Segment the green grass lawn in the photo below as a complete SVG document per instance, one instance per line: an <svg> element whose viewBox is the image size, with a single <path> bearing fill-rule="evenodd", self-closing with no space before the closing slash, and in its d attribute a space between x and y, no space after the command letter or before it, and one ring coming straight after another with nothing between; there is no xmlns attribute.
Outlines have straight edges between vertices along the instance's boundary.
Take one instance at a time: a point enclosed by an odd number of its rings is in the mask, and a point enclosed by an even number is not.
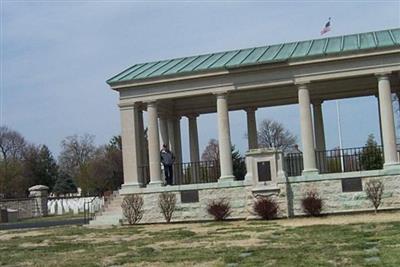
<svg viewBox="0 0 400 267"><path fill-rule="evenodd" d="M398 222L381 222L335 225L285 226L280 220L271 222L259 221L235 221L216 223L168 224L129 226L100 229L93 229L79 226L55 227L46 229L15 231L0 231L0 266L137 266L400 266L400 217Z"/></svg>

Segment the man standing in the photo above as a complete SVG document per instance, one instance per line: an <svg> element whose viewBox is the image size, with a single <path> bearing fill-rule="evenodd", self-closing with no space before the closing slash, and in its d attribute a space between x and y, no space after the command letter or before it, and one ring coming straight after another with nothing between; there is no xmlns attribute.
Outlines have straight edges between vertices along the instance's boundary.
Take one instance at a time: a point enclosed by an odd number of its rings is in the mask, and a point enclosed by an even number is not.
<svg viewBox="0 0 400 267"><path fill-rule="evenodd" d="M164 144L160 152L161 162L162 163L164 167L164 171L167 185L172 185L173 179L173 165L175 158L174 154L170 151L166 144Z"/></svg>

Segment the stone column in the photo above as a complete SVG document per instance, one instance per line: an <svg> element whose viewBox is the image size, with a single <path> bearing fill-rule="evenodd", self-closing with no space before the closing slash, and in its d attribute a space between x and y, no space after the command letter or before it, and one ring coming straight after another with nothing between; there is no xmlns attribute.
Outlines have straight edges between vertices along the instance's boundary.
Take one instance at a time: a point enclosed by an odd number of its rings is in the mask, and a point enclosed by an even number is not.
<svg viewBox="0 0 400 267"><path fill-rule="evenodd" d="M136 104L131 106L123 107L120 108L121 118L121 125L122 129L121 133L122 143L123 167L124 177L124 183L122 186L122 190L126 191L140 186L139 179L138 163L139 139L137 135L138 133L137 129L138 123L137 118L138 120L137 112L138 110Z"/></svg>
<svg viewBox="0 0 400 267"><path fill-rule="evenodd" d="M381 111L379 97L377 94L376 96L378 107L378 111L379 127L379 131L381 143L382 148L384 146L383 143L383 139L382 128L381 126L382 124Z"/></svg>
<svg viewBox="0 0 400 267"><path fill-rule="evenodd" d="M230 131L228 105L227 96L226 92L221 94L217 94L217 105L218 127L218 135L219 151L221 175L218 181L230 181L234 180L233 169L231 146Z"/></svg>
<svg viewBox="0 0 400 267"><path fill-rule="evenodd" d="M167 121L168 135L169 143L166 145L168 145L170 150L174 153L175 153L176 148L175 131L174 119L172 118L168 118Z"/></svg>
<svg viewBox="0 0 400 267"><path fill-rule="evenodd" d="M388 74L377 74L378 80L378 86L380 107L382 135L384 148L384 160L385 158L384 168L388 168L394 165L398 165L396 142L395 127L393 111L390 82Z"/></svg>
<svg viewBox="0 0 400 267"><path fill-rule="evenodd" d="M168 125L168 122L166 117L164 116L160 116L159 121L160 129L161 145L169 145Z"/></svg>
<svg viewBox="0 0 400 267"><path fill-rule="evenodd" d="M137 142L138 146L137 148L138 150L136 154L137 154L137 159L138 165L140 168L143 164L142 146L143 140L141 136L141 122L143 122L143 114L141 110L137 108L137 112L135 112L136 119L135 119L137 123L137 127L135 127Z"/></svg>
<svg viewBox="0 0 400 267"><path fill-rule="evenodd" d="M181 118L180 116L175 118L174 122L175 132L174 130L175 136L175 151L174 151L176 159L176 162L182 163L182 154L181 135L181 127L180 120L181 122Z"/></svg>
<svg viewBox="0 0 400 267"><path fill-rule="evenodd" d="M156 102L150 102L147 104L148 116L148 143L149 157L150 177L150 181L149 185L162 185L161 175L160 156L160 151L159 132L157 120L157 106Z"/></svg>
<svg viewBox="0 0 400 267"><path fill-rule="evenodd" d="M317 156L316 161L318 164L320 173L321 172L325 172L328 165L328 164L325 152L321 152L326 150L324 127L322 108L322 101L320 100L318 101L313 102L313 111L314 125L315 143L315 147L316 151L319 151L316 156Z"/></svg>
<svg viewBox="0 0 400 267"><path fill-rule="evenodd" d="M313 175L318 173L316 166L316 160L314 146L313 128L312 121L310 105L310 98L309 91L307 85L303 84L298 86L299 109L300 117L301 138L303 151L303 159L304 169L302 174L305 176L309 175Z"/></svg>
<svg viewBox="0 0 400 267"><path fill-rule="evenodd" d="M187 116L189 121L189 133L190 153L190 161L193 162L198 162L200 157L199 154L199 144L198 135L197 120L198 114L191 114Z"/></svg>
<svg viewBox="0 0 400 267"><path fill-rule="evenodd" d="M325 140L324 125L323 120L322 105L322 101L315 101L313 104L314 125L315 141L315 147L317 151L322 151L326 150Z"/></svg>
<svg viewBox="0 0 400 267"><path fill-rule="evenodd" d="M247 116L247 126L248 144L248 148L249 150L258 148L258 142L257 137L258 137L256 120L255 111L258 109L256 108L248 108L246 109L245 109Z"/></svg>
<svg viewBox="0 0 400 267"><path fill-rule="evenodd" d="M28 189L29 193L29 197L33 199L32 200L34 204L32 209L33 217L43 217L48 215L48 209L47 205L48 199L48 192L49 188L47 186L41 185L36 185L34 186L33 186Z"/></svg>
<svg viewBox="0 0 400 267"><path fill-rule="evenodd" d="M181 134L181 125L180 127L181 116L177 116L174 120L174 125L175 131L174 129L175 139L175 151L173 151L175 155L175 162L178 163L182 163L182 155ZM174 165L176 166L174 170L174 180L176 184L181 184L182 182L183 170L181 165L179 164Z"/></svg>
<svg viewBox="0 0 400 267"><path fill-rule="evenodd" d="M199 166L198 162L200 161L199 150L198 131L197 124L197 120L198 114L190 114L186 117L188 117L189 135L190 154L191 170L191 182L193 183L197 183L199 178Z"/></svg>
<svg viewBox="0 0 400 267"><path fill-rule="evenodd" d="M138 120L139 138L140 142L141 160L141 165L148 165L147 152L145 141L144 125L143 116L143 110L139 110L138 113Z"/></svg>
<svg viewBox="0 0 400 267"><path fill-rule="evenodd" d="M143 115L143 110L139 108L138 113L138 130L139 150L139 158L138 162L139 168L139 182L142 186L143 185L147 184L148 181L145 179L147 178L145 174L147 173L146 168L147 170L148 163L147 146L145 140L144 126Z"/></svg>

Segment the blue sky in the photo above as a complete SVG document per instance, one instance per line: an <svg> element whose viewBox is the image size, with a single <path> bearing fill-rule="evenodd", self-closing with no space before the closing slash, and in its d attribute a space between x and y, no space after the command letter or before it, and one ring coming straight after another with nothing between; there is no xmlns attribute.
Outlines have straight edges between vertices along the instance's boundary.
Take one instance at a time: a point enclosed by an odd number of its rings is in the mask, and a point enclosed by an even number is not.
<svg viewBox="0 0 400 267"><path fill-rule="evenodd" d="M105 80L127 67L136 63L232 49L243 48L319 37L319 32L328 17L332 17L332 30L328 36L400 27L400 1L172 1L26 1L2 1L1 9L2 31L1 48L2 78L1 83L2 123L20 132L31 142L46 144L57 155L60 150L60 141L68 135L89 133L95 135L97 144L106 143L112 136L120 133L119 111L117 107L118 97L117 93L109 89ZM343 142L345 147L362 146L370 132L379 138L377 103L375 97L341 100ZM257 111L257 121L268 118L283 122L285 126L299 136L298 106L292 106L268 108ZM327 148L338 146L335 102L324 102L323 108ZM248 144L244 137L246 126L245 111L230 112L232 142L243 152ZM208 140L217 136L216 114L201 115L198 122L201 150ZM182 119L182 128L184 155L188 153L187 119Z"/></svg>

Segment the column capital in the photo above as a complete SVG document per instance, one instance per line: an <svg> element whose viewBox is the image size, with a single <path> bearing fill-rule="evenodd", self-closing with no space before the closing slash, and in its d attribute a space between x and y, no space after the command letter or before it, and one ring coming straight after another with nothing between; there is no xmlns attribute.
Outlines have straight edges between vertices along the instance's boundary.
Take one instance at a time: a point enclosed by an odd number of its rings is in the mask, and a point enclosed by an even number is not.
<svg viewBox="0 0 400 267"><path fill-rule="evenodd" d="M121 111L122 110L133 110L135 109L139 111L142 111L142 103L140 102L135 102L133 103L119 103L118 105Z"/></svg>
<svg viewBox="0 0 400 267"><path fill-rule="evenodd" d="M376 78L377 76L378 81L383 80L389 80L391 72L382 72L378 73L375 73Z"/></svg>
<svg viewBox="0 0 400 267"><path fill-rule="evenodd" d="M255 107L247 107L243 109L245 110L244 111L248 112L246 113L250 112L254 112L259 108Z"/></svg>
<svg viewBox="0 0 400 267"><path fill-rule="evenodd" d="M136 102L135 101L134 106L138 111L139 112L143 112L143 111L145 108L145 106L143 102Z"/></svg>
<svg viewBox="0 0 400 267"><path fill-rule="evenodd" d="M222 91L220 92L214 92L213 94L218 98L226 98L229 93L228 91Z"/></svg>
<svg viewBox="0 0 400 267"><path fill-rule="evenodd" d="M149 107L156 107L157 105L157 101L155 100L150 100L145 102L148 108Z"/></svg>
<svg viewBox="0 0 400 267"><path fill-rule="evenodd" d="M297 88L299 89L297 90L301 90L304 89L309 90L309 84L311 83L307 82L302 83L296 84Z"/></svg>
<svg viewBox="0 0 400 267"><path fill-rule="evenodd" d="M307 87L311 82L310 80L306 80L303 79L299 80L294 80L293 82L295 86L299 88L300 87Z"/></svg>
<svg viewBox="0 0 400 267"><path fill-rule="evenodd" d="M118 104L119 108L121 111L124 110L132 110L134 109L134 105L132 104L127 105L129 104Z"/></svg>

